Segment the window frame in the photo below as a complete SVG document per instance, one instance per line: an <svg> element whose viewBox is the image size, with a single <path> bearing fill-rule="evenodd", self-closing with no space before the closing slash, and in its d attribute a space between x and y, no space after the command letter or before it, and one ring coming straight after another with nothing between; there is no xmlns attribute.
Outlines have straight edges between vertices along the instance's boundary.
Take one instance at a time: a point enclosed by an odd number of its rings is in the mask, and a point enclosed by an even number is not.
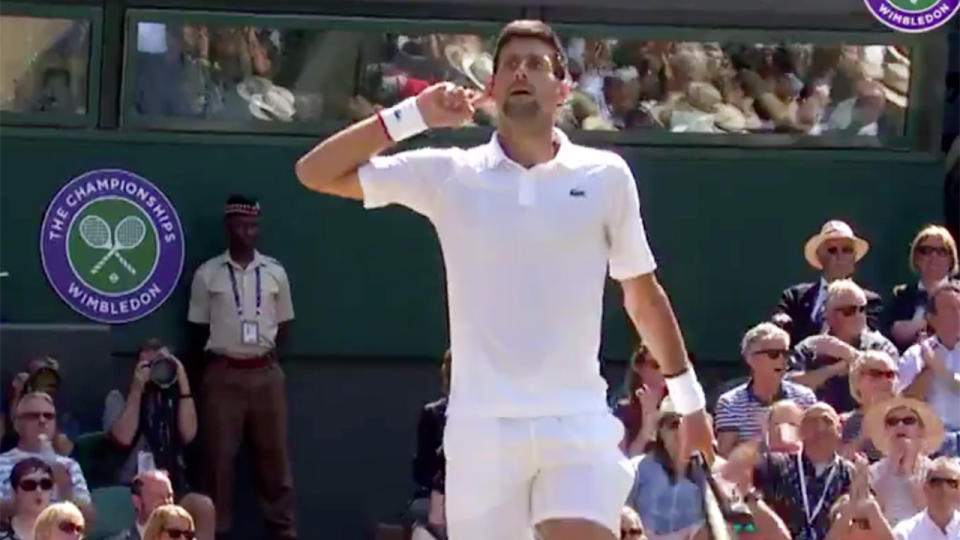
<svg viewBox="0 0 960 540"><path fill-rule="evenodd" d="M86 112L82 114L38 111L25 112L11 111L0 111L0 124L7 126L81 128L93 128L97 126L100 113L100 95L103 49L103 8L96 6L38 4L15 2L1 2L0 7L0 15L60 19L81 19L90 21L90 34L87 70Z"/></svg>
<svg viewBox="0 0 960 540"><path fill-rule="evenodd" d="M939 105L943 100L942 78L946 67L946 44L943 29L923 34L899 33L887 30L804 30L800 29L675 26L614 25L548 21L560 36L573 35L587 37L681 41L720 41L769 42L796 41L816 43L871 44L885 45L898 44L910 47L911 71L903 134L879 138L844 135L673 133L665 130L641 129L612 132L573 130L572 137L585 143L613 146L728 147L789 149L869 149L887 151L932 151L938 148L942 120ZM219 134L292 135L324 136L345 126L342 122L327 120L315 122L267 123L258 120L232 121L142 116L135 112L136 55L129 53L136 48L137 24L141 22L180 23L186 22L225 25L254 25L261 27L323 30L328 29L382 32L464 33L495 34L506 20L416 20L388 15L368 17L322 15L264 14L183 9L131 9L126 10L120 117L120 129L137 131L200 132ZM431 141L487 138L491 128L478 126L454 135L454 130L439 130L426 135Z"/></svg>

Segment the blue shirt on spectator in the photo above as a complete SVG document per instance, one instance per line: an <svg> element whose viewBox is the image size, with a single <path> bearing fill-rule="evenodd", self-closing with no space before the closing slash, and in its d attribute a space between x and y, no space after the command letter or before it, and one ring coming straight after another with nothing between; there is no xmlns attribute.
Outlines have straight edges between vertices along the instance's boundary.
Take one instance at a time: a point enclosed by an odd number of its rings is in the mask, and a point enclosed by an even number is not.
<svg viewBox="0 0 960 540"><path fill-rule="evenodd" d="M705 521L701 489L685 476L679 476L675 483L671 481L669 473L655 457L654 453L648 453L630 460L636 472L634 485L627 499L627 505L637 511L645 528L658 535L669 534Z"/></svg>
<svg viewBox="0 0 960 540"><path fill-rule="evenodd" d="M753 393L751 380L726 392L719 397L715 412L715 424L717 432L730 431L738 432L740 441L758 441L762 439L763 427L767 413L772 403L784 399L793 401L804 410L817 401L816 397L813 391L806 387L789 381L782 381L778 392L771 403L765 403Z"/></svg>

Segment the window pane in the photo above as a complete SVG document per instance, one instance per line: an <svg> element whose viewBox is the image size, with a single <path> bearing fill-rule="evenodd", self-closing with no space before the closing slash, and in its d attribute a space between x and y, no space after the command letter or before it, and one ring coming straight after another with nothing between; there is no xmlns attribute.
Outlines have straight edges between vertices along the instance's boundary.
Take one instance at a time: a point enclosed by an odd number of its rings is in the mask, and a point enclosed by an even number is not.
<svg viewBox="0 0 960 540"><path fill-rule="evenodd" d="M66 19L3 15L0 18L0 110L25 113L34 112L51 112L81 114L86 114L91 21Z"/></svg>
<svg viewBox="0 0 960 540"><path fill-rule="evenodd" d="M347 122L364 118L380 107L388 106L416 93L435 81L450 80L477 88L492 70L492 58L483 52L488 43L473 35L410 35L363 31L282 29L250 26L140 22L137 26L137 41L134 113L151 117L188 118L235 122L256 121L275 124L324 121Z"/></svg>
<svg viewBox="0 0 960 540"><path fill-rule="evenodd" d="M838 134L868 137L903 134L910 72L909 50L901 46L794 43L678 42L580 38L572 37L564 40L575 85L563 123L589 130L658 129L681 133L788 133L814 135Z"/></svg>

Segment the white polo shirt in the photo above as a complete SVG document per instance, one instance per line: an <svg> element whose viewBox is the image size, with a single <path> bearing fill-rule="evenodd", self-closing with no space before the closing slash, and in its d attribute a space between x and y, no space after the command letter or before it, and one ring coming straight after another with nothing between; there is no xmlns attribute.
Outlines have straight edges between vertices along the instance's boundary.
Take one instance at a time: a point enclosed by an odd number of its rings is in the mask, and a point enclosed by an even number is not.
<svg viewBox="0 0 960 540"><path fill-rule="evenodd" d="M946 530L946 534L935 524L929 516L926 510L924 510L912 517L897 524L893 530L895 540L960 540L960 511L955 510L952 519L947 525Z"/></svg>
<svg viewBox="0 0 960 540"><path fill-rule="evenodd" d="M936 412L943 422L948 431L955 431L960 430L960 406L958 402L960 394L949 382L938 376L934 375L926 401ZM904 352L900 360L898 378L898 393L913 383L914 379L921 373L925 366L922 356L920 344L914 344ZM960 373L960 343L956 344L952 349L948 348L937 338L936 343L937 353L943 352L945 368L951 373Z"/></svg>
<svg viewBox="0 0 960 540"><path fill-rule="evenodd" d="M373 159L358 170L366 209L401 203L430 219L437 232L445 261L453 364L449 416L512 417L550 416L605 410L606 383L600 374L598 360L605 275L621 280L653 272L656 266L644 232L635 181L626 162L615 153L572 144L562 132L554 130L559 149L553 160L528 169L507 158L494 135L488 144L472 148L422 149Z"/></svg>

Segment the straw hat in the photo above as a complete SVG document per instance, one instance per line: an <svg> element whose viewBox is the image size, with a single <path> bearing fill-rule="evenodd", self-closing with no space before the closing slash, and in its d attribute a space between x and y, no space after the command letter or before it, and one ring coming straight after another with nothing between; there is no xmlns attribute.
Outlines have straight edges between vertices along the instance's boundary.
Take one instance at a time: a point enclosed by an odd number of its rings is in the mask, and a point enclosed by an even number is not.
<svg viewBox="0 0 960 540"><path fill-rule="evenodd" d="M927 455L934 453L941 447L945 434L943 423L933 409L924 402L912 398L900 397L895 397L872 406L864 416L862 431L879 451L885 454L890 452L890 441L886 434L885 419L888 413L894 409L901 407L909 409L919 417L923 425L924 435L922 442L921 452Z"/></svg>
<svg viewBox="0 0 960 540"><path fill-rule="evenodd" d="M865 240L858 237L854 234L852 228L845 222L838 220L830 220L823 225L819 233L808 239L804 247L804 256L809 265L817 269L822 271L822 266L817 256L817 251L820 245L824 242L831 239L848 239L853 241L855 245L855 251L856 261L860 261L865 256L869 249L869 243Z"/></svg>
<svg viewBox="0 0 960 540"><path fill-rule="evenodd" d="M249 111L256 118L267 121L276 120L287 122L292 121L295 113L295 97L291 91L285 88L275 85L268 79L256 76L246 78L236 86L236 91L248 104Z"/></svg>
<svg viewBox="0 0 960 540"><path fill-rule="evenodd" d="M459 44L449 44L444 49L444 55L451 66L464 75L478 88L483 90L488 82L492 77L494 69L493 60L492 56L488 53L468 50Z"/></svg>

